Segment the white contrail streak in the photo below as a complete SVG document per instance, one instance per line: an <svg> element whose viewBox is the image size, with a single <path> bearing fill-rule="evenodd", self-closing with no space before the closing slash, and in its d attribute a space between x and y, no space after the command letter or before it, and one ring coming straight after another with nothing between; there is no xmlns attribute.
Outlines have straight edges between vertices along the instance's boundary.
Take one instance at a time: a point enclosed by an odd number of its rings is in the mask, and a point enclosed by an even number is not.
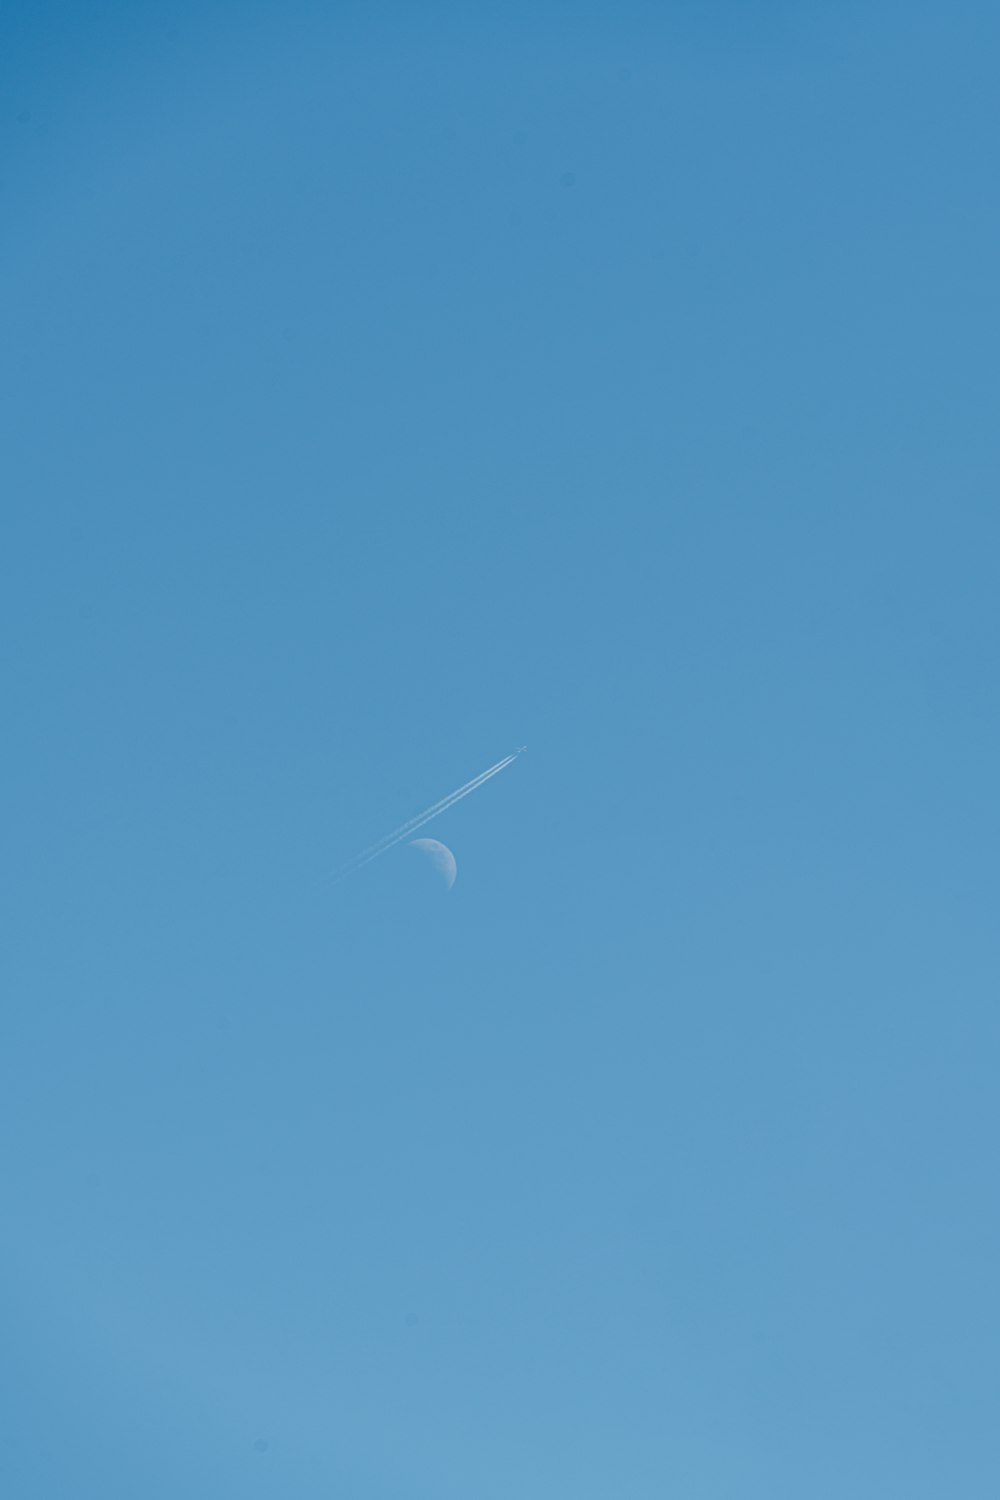
<svg viewBox="0 0 1000 1500"><path fill-rule="evenodd" d="M435 804L409 820L374 844L357 855L345 868L349 869L366 862L389 847L409 832L413 831L429 818L442 812L458 798L465 795L501 769L505 768L515 757L508 756L445 797Z"/></svg>
<svg viewBox="0 0 1000 1500"><path fill-rule="evenodd" d="M392 838L388 844L378 850L379 854L404 839L428 822L456 804L510 765L516 757L512 757L485 773L473 783L463 788L434 809L429 810Z"/></svg>
<svg viewBox="0 0 1000 1500"><path fill-rule="evenodd" d="M358 870L412 834L418 829L476 790L487 781L505 769L518 757L512 753L489 768L421 813L412 818L374 845L359 854L338 872L335 878L341 879Z"/></svg>
<svg viewBox="0 0 1000 1500"><path fill-rule="evenodd" d="M439 815L512 763L516 756L510 755L421 813L412 818L374 845L363 851L338 872L337 878L342 878L358 870L407 837L433 818Z"/></svg>

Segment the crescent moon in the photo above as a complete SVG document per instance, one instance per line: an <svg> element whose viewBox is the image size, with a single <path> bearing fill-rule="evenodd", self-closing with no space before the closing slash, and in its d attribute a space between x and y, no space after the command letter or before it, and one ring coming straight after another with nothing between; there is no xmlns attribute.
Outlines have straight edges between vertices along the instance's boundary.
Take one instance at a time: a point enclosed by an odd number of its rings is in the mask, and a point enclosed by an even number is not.
<svg viewBox="0 0 1000 1500"><path fill-rule="evenodd" d="M457 874L457 866L455 858L451 850L441 842L431 838L421 838L410 841L410 847L416 849L426 855L445 881L448 890L452 888Z"/></svg>

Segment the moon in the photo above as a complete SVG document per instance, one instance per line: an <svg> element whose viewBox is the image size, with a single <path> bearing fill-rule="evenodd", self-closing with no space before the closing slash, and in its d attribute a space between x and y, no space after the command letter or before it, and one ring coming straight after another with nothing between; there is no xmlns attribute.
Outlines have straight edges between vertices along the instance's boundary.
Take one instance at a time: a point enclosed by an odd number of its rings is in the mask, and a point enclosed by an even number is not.
<svg viewBox="0 0 1000 1500"><path fill-rule="evenodd" d="M457 873L457 865L453 853L446 845L432 838L421 838L410 841L410 847L416 849L427 856L435 868L445 881L447 888L450 890L454 883Z"/></svg>

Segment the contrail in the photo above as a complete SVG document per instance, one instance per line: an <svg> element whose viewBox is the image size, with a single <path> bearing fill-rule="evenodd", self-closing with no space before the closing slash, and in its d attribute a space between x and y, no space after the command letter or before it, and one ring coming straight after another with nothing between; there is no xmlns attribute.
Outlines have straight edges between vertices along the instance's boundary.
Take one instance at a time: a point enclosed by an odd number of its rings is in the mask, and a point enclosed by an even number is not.
<svg viewBox="0 0 1000 1500"><path fill-rule="evenodd" d="M338 872L337 878L341 878L361 868L398 843L467 795L512 763L517 755L510 755L402 825L377 843L360 853Z"/></svg>
<svg viewBox="0 0 1000 1500"><path fill-rule="evenodd" d="M475 789L484 781L508 765L516 756L508 756L445 797L354 857L345 868L345 873L368 862L431 818L446 810L454 801Z"/></svg>
<svg viewBox="0 0 1000 1500"><path fill-rule="evenodd" d="M507 756L424 811L412 818L378 842L356 856L337 872L335 878L339 880L358 870L409 836L426 823L442 813L508 767L518 757L519 752Z"/></svg>

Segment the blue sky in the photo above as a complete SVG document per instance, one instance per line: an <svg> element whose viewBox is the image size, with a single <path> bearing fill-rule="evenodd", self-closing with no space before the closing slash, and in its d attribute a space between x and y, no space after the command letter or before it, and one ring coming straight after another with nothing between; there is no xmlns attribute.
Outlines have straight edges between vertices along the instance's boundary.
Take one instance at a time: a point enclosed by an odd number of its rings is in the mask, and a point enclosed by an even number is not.
<svg viewBox="0 0 1000 1500"><path fill-rule="evenodd" d="M3 881L1 1478L17 1500L350 1495L356 1500L795 1500L992 1498L1000 1481L998 1402L998 639L996 82L1000 25L989 7L947 5L737 6L12 6L0 55L0 407ZM523 742L530 753L430 826L458 860L453 891L405 845L337 885L341 863Z"/></svg>

